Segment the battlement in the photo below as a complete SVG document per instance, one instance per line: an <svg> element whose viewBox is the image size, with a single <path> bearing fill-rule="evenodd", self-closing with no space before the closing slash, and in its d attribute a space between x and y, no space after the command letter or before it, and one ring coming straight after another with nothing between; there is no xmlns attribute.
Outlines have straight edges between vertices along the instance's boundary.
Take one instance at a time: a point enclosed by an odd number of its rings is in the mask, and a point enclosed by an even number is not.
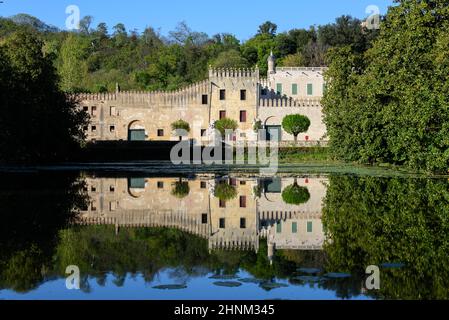
<svg viewBox="0 0 449 320"><path fill-rule="evenodd" d="M276 70L276 72L290 72L288 71L295 72L315 72L322 73L324 72L329 68L325 67L277 67Z"/></svg>
<svg viewBox="0 0 449 320"><path fill-rule="evenodd" d="M255 69L245 68L214 68L210 67L209 70L209 78L259 78L259 70L257 65Z"/></svg>
<svg viewBox="0 0 449 320"><path fill-rule="evenodd" d="M228 251L237 250L252 251L250 250L258 251L258 244L259 238L256 234L252 237L243 237L235 236L230 239L228 237L224 238L213 238L215 237L209 239L209 250L223 250Z"/></svg>
<svg viewBox="0 0 449 320"><path fill-rule="evenodd" d="M260 98L258 106L261 107L321 107L321 98L312 98L296 99L284 97L282 98Z"/></svg>
<svg viewBox="0 0 449 320"><path fill-rule="evenodd" d="M160 105L174 105L179 106L186 105L189 103L197 101L202 94L208 94L210 87L210 83L207 79L190 85L180 89L168 91L123 91L112 93L84 93L74 95L83 101L116 101L122 103L126 103L130 104L135 103L148 103Z"/></svg>
<svg viewBox="0 0 449 320"><path fill-rule="evenodd" d="M260 77L259 82L260 86L263 88L268 88L269 86L269 80L265 77Z"/></svg>

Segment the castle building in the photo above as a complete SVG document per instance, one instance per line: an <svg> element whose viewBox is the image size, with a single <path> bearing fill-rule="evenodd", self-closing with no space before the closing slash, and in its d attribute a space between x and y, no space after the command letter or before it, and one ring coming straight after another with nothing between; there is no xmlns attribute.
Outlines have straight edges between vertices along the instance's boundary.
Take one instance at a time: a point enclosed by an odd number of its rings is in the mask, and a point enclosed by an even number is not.
<svg viewBox="0 0 449 320"><path fill-rule="evenodd" d="M326 237L323 230L322 220L322 203L326 193L328 179L318 177L257 179L240 177L217 178L211 177L196 177L192 179L162 178L86 178L86 191L90 200L89 205L80 212L77 223L83 225L114 225L118 233L121 228L150 227L173 228L207 239L209 250L244 250L259 251L259 239L265 239L269 248L268 257L271 261L275 250L322 250ZM305 203L298 205L287 204L283 201L282 192L294 183L307 189L311 198ZM220 198L216 190L223 183L235 190L234 197ZM186 192L182 194L175 192L178 184L184 184Z"/></svg>
<svg viewBox="0 0 449 320"><path fill-rule="evenodd" d="M188 136L183 138L206 143L213 140L213 123L223 118L229 118L238 122L238 128L232 137L233 141L246 140L251 138L260 139L260 135L255 134L254 125L258 121L267 132L265 139L269 140L276 135L282 142L293 142L294 138L282 129L282 121L285 116L291 114L301 114L306 116L312 121L308 131L298 137L298 143L307 145L326 144L326 128L322 119L322 108L320 103L325 87L323 76L324 68L276 68L275 58L272 53L268 60L268 77L261 77L258 68L252 69L218 69L210 68L208 79L191 85L180 90L148 92L138 91L121 92L117 86L116 93L80 94L82 108L91 115L91 123L85 128L89 141L109 141L113 140L132 141L163 141L178 140L179 136L172 131L171 124L179 119L189 123L191 129Z"/></svg>

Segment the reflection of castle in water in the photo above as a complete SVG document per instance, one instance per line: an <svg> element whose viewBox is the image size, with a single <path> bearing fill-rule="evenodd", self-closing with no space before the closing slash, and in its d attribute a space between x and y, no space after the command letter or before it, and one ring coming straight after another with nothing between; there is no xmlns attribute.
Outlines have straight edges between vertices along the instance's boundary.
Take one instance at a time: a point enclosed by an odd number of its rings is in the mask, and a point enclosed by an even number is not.
<svg viewBox="0 0 449 320"><path fill-rule="evenodd" d="M275 249L314 250L321 250L325 239L321 219L323 198L326 192L326 179L317 177L310 178L276 178L264 179L228 178L223 180L237 192L230 197L223 196L219 199L215 191L222 180L202 178L191 180L182 180L175 178L86 178L88 192L90 197L90 206L80 213L80 224L102 224L115 225L117 233L120 227L165 227L176 228L208 239L210 250L258 250L259 238L267 239L269 257L273 255ZM291 205L284 202L282 195L283 190L296 182L299 186L306 187L310 194L310 199L303 204ZM180 188L175 192L176 186Z"/></svg>

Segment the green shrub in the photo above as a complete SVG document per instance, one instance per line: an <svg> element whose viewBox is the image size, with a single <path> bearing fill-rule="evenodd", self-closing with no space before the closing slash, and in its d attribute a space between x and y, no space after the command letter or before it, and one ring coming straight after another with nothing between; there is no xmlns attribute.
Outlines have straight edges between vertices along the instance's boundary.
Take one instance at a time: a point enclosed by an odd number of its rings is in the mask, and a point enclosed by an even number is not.
<svg viewBox="0 0 449 320"><path fill-rule="evenodd" d="M282 126L284 130L288 133L293 135L296 143L298 135L301 133L307 132L311 124L310 119L305 116L297 114L293 114L295 115L289 115L284 118L282 122Z"/></svg>
<svg viewBox="0 0 449 320"><path fill-rule="evenodd" d="M282 193L282 197L284 202L288 204L297 205L299 205L307 202L310 198L310 194L307 188L299 186L296 182L294 184L284 189Z"/></svg>
<svg viewBox="0 0 449 320"><path fill-rule="evenodd" d="M220 199L220 200L227 201L231 200L237 197L237 191L235 187L225 182L220 182L215 188L214 196Z"/></svg>

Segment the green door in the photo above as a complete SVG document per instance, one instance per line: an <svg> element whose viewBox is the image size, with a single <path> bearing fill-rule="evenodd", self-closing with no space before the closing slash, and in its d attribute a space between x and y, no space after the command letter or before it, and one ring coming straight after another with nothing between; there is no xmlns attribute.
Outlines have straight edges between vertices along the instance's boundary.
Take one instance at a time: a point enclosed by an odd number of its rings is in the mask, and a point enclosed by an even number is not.
<svg viewBox="0 0 449 320"><path fill-rule="evenodd" d="M145 130L143 129L136 129L134 130L129 130L129 141L145 141L146 139Z"/></svg>
<svg viewBox="0 0 449 320"><path fill-rule="evenodd" d="M132 189L145 189L145 187L146 183L145 178L129 178L128 181L128 187Z"/></svg>
<svg viewBox="0 0 449 320"><path fill-rule="evenodd" d="M267 137L267 141L281 141L282 135L282 127L280 126L268 126L266 127Z"/></svg>

